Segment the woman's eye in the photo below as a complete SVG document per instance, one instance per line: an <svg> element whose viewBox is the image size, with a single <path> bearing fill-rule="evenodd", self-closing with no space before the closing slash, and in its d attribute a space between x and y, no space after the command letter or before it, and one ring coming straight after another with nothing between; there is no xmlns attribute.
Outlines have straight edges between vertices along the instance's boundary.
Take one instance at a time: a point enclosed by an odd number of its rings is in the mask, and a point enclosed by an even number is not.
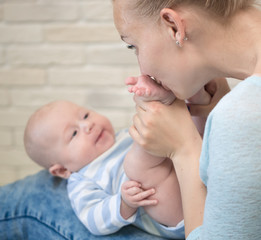
<svg viewBox="0 0 261 240"><path fill-rule="evenodd" d="M136 49L134 45L127 45L127 48L131 50L135 50Z"/></svg>
<svg viewBox="0 0 261 240"><path fill-rule="evenodd" d="M84 119L87 119L89 115L88 113L84 115Z"/></svg>
<svg viewBox="0 0 261 240"><path fill-rule="evenodd" d="M134 50L134 52L137 56L138 54L137 48L133 45L127 45L127 48L131 50Z"/></svg>
<svg viewBox="0 0 261 240"><path fill-rule="evenodd" d="M73 133L72 138L76 136L77 135L77 131L75 130Z"/></svg>

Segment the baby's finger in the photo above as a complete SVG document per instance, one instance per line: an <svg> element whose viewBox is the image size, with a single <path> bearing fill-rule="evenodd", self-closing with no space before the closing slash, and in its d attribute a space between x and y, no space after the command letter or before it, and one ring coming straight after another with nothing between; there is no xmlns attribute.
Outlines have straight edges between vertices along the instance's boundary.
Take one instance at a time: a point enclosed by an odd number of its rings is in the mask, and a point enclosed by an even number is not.
<svg viewBox="0 0 261 240"><path fill-rule="evenodd" d="M154 192L156 192L154 188L144 191L141 192L137 194L132 198L136 201L137 201L137 202L147 198L152 195L156 193Z"/></svg>
<svg viewBox="0 0 261 240"><path fill-rule="evenodd" d="M137 187L130 187L132 188L128 188L126 191L127 194L131 196L134 196L142 192L143 190L141 188Z"/></svg>
<svg viewBox="0 0 261 240"><path fill-rule="evenodd" d="M158 204L158 200L154 199L150 200L143 200L138 203L139 207L149 206L153 205L157 205Z"/></svg>
<svg viewBox="0 0 261 240"><path fill-rule="evenodd" d="M141 186L141 184L135 181L127 181L125 182L124 182L122 186L124 190L126 190L130 188L135 187L140 188Z"/></svg>

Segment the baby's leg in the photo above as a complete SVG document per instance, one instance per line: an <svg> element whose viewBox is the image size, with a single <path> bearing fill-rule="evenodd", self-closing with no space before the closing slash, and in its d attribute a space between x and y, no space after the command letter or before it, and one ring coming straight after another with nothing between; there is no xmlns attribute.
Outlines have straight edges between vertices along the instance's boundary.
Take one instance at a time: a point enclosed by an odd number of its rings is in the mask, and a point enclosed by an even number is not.
<svg viewBox="0 0 261 240"><path fill-rule="evenodd" d="M209 93L203 88L201 90L188 100L190 103L197 104L208 105L210 103L211 97Z"/></svg>
<svg viewBox="0 0 261 240"><path fill-rule="evenodd" d="M175 100L175 96L172 92L165 89L164 88L149 77L142 75L144 76L136 77L130 77L126 79L125 84L131 86L128 88L129 92L133 93L140 97L141 97L142 100L147 101L159 101L165 104L170 104Z"/></svg>

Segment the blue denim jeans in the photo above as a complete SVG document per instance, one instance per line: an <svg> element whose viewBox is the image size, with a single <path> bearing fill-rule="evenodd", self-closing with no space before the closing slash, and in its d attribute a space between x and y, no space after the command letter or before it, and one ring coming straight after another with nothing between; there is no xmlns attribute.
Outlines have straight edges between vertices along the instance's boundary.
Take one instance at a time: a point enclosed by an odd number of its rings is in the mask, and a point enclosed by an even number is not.
<svg viewBox="0 0 261 240"><path fill-rule="evenodd" d="M67 195L66 180L51 176L45 169L36 174L28 177L24 179L2 187L0 187L0 240L18 240L22 239L31 240L59 240L64 239L77 240L116 239L155 240L164 239L159 237L153 236L131 225L123 228L115 234L99 237L93 235L83 226L74 213L72 209Z"/></svg>

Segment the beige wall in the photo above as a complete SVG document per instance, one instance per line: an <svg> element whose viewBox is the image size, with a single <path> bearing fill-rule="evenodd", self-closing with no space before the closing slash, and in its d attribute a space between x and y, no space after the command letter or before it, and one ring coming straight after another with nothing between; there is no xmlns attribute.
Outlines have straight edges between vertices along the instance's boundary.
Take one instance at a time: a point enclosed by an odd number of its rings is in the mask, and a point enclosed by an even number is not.
<svg viewBox="0 0 261 240"><path fill-rule="evenodd" d="M111 0L0 0L0 185L14 181L36 172L40 169L26 156L23 146L23 132L27 119L36 108L50 101L57 99L66 99L97 110L110 118L116 130L128 126L132 119L133 109L132 95L128 94L123 80L129 75L135 75L139 73L134 53L127 50L124 44L120 41L112 20Z"/></svg>
<svg viewBox="0 0 261 240"><path fill-rule="evenodd" d="M28 118L37 107L56 99L66 99L97 110L110 118L116 130L129 126L134 112L132 98L123 83L125 78L129 75L137 75L139 72L134 54L126 49L125 45L120 41L113 24L111 0L0 0L0 185L15 181L40 170L26 155L23 146L23 131Z"/></svg>

